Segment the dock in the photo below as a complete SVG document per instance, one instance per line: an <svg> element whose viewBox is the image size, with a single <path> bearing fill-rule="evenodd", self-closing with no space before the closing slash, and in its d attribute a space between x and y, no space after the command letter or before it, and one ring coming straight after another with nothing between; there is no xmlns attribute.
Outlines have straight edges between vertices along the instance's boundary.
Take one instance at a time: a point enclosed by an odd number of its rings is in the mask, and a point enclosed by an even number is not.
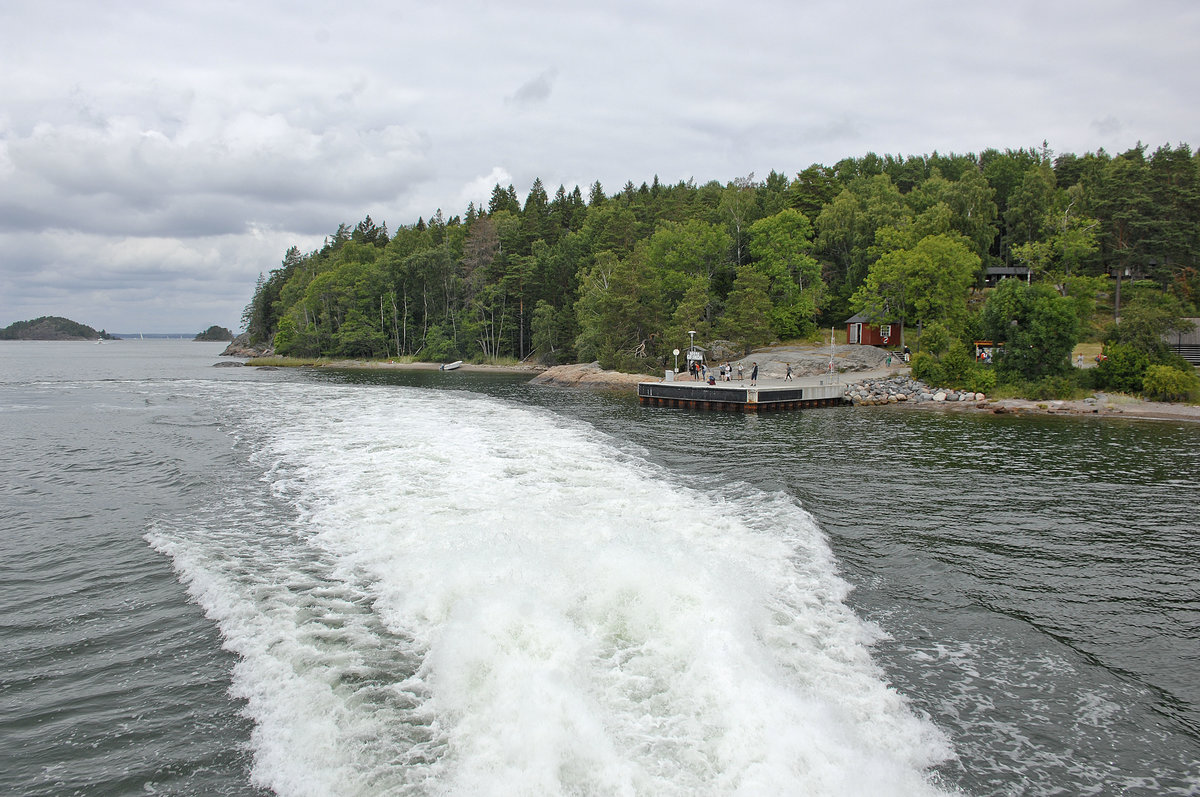
<svg viewBox="0 0 1200 797"><path fill-rule="evenodd" d="M845 404L846 383L829 378L804 378L781 382L772 379L772 384L751 386L746 382L718 382L712 385L697 381L659 381L638 383L639 402L645 406L673 407L700 410L752 412L798 410L806 408L835 406Z"/></svg>

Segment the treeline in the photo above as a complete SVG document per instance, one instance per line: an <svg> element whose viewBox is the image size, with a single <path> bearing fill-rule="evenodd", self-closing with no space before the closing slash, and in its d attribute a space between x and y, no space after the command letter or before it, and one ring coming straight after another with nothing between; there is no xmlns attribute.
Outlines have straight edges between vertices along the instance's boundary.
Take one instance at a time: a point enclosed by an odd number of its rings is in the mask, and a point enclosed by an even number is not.
<svg viewBox="0 0 1200 797"><path fill-rule="evenodd" d="M287 251L281 266L260 279L242 320L253 342L272 341L277 353L298 356L542 359L547 362L592 361L627 370L655 370L696 331L697 342L722 338L744 347L807 336L819 326L840 325L853 313L912 326L937 323L959 335L980 316L972 302L989 266L1027 267L1035 279L1073 301L1084 323L1116 273L1157 289L1194 313L1200 291L1200 161L1186 144L1148 152L1141 145L1114 157L1105 152L1055 155L1046 147L965 154L847 158L829 167L816 163L791 177L773 171L762 181L752 175L725 183L628 184L610 196L598 181L584 192L559 186L552 198L538 179L522 202L513 187L496 185L486 207L468 206L464 215L445 218L442 211L390 232L368 217L353 227L344 224L315 252Z"/></svg>

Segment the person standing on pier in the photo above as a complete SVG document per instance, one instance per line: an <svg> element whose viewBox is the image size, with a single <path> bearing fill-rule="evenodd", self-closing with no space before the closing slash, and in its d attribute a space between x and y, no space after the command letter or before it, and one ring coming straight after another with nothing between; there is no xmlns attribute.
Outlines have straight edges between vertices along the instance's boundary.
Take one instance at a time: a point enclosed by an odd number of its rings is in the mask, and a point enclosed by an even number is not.
<svg viewBox="0 0 1200 797"><path fill-rule="evenodd" d="M758 374L758 367L756 362L752 362L751 381L751 386L755 386Z"/></svg>
<svg viewBox="0 0 1200 797"><path fill-rule="evenodd" d="M790 363L787 363L785 377L784 381L791 381L793 378L792 371L792 367Z"/></svg>
<svg viewBox="0 0 1200 797"><path fill-rule="evenodd" d="M739 362L739 364L737 368L739 381L743 381L744 376L743 375L743 367L744 369L743 363Z"/></svg>

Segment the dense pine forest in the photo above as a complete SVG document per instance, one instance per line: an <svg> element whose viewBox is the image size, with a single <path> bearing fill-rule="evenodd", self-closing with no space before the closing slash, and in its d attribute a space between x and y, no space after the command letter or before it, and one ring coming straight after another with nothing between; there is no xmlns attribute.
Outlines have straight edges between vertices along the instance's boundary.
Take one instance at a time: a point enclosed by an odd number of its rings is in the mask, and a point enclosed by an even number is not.
<svg viewBox="0 0 1200 797"><path fill-rule="evenodd" d="M484 360L537 358L546 363L599 360L606 367L649 372L662 367L695 330L697 343L723 338L742 348L811 336L819 327L840 326L852 314L933 333L929 354L953 353L958 342L987 335L1010 343L1009 352L1034 347L1028 363L1009 362L1029 379L1060 372L1077 339L1123 341L1109 324L1117 313L1148 311L1159 334L1196 312L1200 289L1200 157L1183 144L1149 151L1140 145L1115 157L1105 152L1056 155L1046 147L965 154L847 158L829 167L816 163L790 177L773 171L760 181L751 175L724 183L628 183L611 194L597 181L586 192L558 187L552 198L537 179L523 201L512 186L495 186L486 207L467 206L464 216L436 213L391 231L368 216L354 227L342 223L317 251L288 250L280 267L261 277L242 320L253 343L271 342L280 355ZM989 267L1030 274L1002 291L985 291ZM1114 303L1117 279L1123 280L1123 308Z"/></svg>

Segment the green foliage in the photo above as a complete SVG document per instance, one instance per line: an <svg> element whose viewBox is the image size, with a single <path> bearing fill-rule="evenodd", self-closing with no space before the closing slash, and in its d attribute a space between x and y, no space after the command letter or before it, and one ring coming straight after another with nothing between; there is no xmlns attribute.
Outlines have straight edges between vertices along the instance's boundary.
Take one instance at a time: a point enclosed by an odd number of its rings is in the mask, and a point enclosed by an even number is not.
<svg viewBox="0 0 1200 797"><path fill-rule="evenodd" d="M425 335L426 347L422 353L425 360L435 362L452 359L458 354L453 340L446 327L441 324L430 328Z"/></svg>
<svg viewBox="0 0 1200 797"><path fill-rule="evenodd" d="M978 393L990 394L997 386L997 376L994 368L976 363L971 367L966 376L965 383L966 389Z"/></svg>
<svg viewBox="0 0 1200 797"><path fill-rule="evenodd" d="M1169 352L1167 339L1177 334L1191 331L1194 325L1182 317L1183 306L1179 299L1172 295L1153 288L1135 292L1131 300L1122 306L1121 322L1110 327L1105 336L1105 342L1125 344L1145 353L1152 361L1164 363Z"/></svg>
<svg viewBox="0 0 1200 797"><path fill-rule="evenodd" d="M966 313L966 298L980 265L980 258L969 249L959 236L943 233L923 237L910 248L893 249L883 254L871 267L866 281L851 298L852 307L876 322L898 321L907 325L919 322L929 323L936 320L961 321Z"/></svg>
<svg viewBox="0 0 1200 797"><path fill-rule="evenodd" d="M946 386L957 388L966 386L969 375L976 365L972 356L966 345L960 342L951 347L950 351L941 359L941 364Z"/></svg>
<svg viewBox="0 0 1200 797"><path fill-rule="evenodd" d="M570 308L556 308L547 300L539 300L534 310L532 322L532 343L534 350L539 352L541 363L552 365L568 362L574 350L570 345L574 315Z"/></svg>
<svg viewBox="0 0 1200 797"><path fill-rule="evenodd" d="M1020 394L1026 398L1033 400L1049 400L1070 399L1074 397L1079 390L1072 374L1063 374L1043 377L1042 379L1021 384Z"/></svg>
<svg viewBox="0 0 1200 797"><path fill-rule="evenodd" d="M932 353L921 351L913 356L911 362L911 374L913 378L931 385L939 385L944 383L945 375L939 360Z"/></svg>
<svg viewBox="0 0 1200 797"><path fill-rule="evenodd" d="M911 373L914 378L933 386L989 394L996 386L996 372L992 367L975 362L968 347L960 342L952 346L947 354L940 360L930 353L923 351L913 356L911 367Z"/></svg>
<svg viewBox="0 0 1200 797"><path fill-rule="evenodd" d="M644 370L644 359L654 353L650 347L652 338L661 327L661 283L640 258L632 257L621 259L609 251L598 256L594 265L581 278L580 297L575 306L580 328L576 344L580 357L585 360L595 358L606 368L622 368L637 371Z"/></svg>
<svg viewBox="0 0 1200 797"><path fill-rule="evenodd" d="M950 332L944 324L937 322L933 322L923 327L920 339L920 344L922 351L939 357L949 350L952 339Z"/></svg>
<svg viewBox="0 0 1200 797"><path fill-rule="evenodd" d="M1174 402L1181 401L1189 401L1194 402L1200 399L1200 379L1195 370L1189 366L1187 371L1163 365L1148 365L1143 378L1142 390L1145 397L1153 400Z"/></svg>
<svg viewBox="0 0 1200 797"><path fill-rule="evenodd" d="M0 340L91 340L110 337L105 333L101 333L90 327L59 316L44 316L32 320L13 323L0 331Z"/></svg>
<svg viewBox="0 0 1200 797"><path fill-rule="evenodd" d="M662 362L685 331L739 329L743 341L804 337L816 321L837 324L858 309L880 320L944 324L953 335L985 337L970 302L982 266L1018 258L1069 301L1090 335L1096 300L1112 294L1102 286L1112 268L1128 268L1179 299L1185 315L1195 311L1200 289L1200 162L1186 145L1148 150L1140 146L1114 157L1102 152L1051 157L1048 148L902 157L871 154L806 167L791 180L775 170L762 182L749 175L728 182L628 183L609 196L600 184L552 191L537 178L522 202L513 186L495 185L486 207L470 204L464 218L437 210L393 230L367 217L356 225L343 223L312 253L289 248L280 266L260 278L241 321L254 343L270 340L295 355L327 357L350 350L404 358L448 346L452 355L521 359L532 349L553 360L599 357L640 370ZM1138 318L1140 286L1126 282L1121 327L1111 340L1150 348L1154 324ZM1005 379L1034 379L1061 369L1056 350L1022 343L1006 349L1034 353ZM765 279L765 287L734 283L751 266Z"/></svg>
<svg viewBox="0 0 1200 797"><path fill-rule="evenodd" d="M282 356L291 355L297 343L298 333L296 322L291 316L285 316L280 319L274 341L274 348L276 353Z"/></svg>
<svg viewBox="0 0 1200 797"><path fill-rule="evenodd" d="M382 331L378 330L358 309L349 310L348 316L334 335L334 353L340 356L360 358L371 358L384 356L386 352L386 341Z"/></svg>
<svg viewBox="0 0 1200 797"><path fill-rule="evenodd" d="M231 331L223 327L217 325L213 325L199 334L193 339L197 341L219 341L223 342L232 341L234 337Z"/></svg>
<svg viewBox="0 0 1200 797"><path fill-rule="evenodd" d="M825 295L826 288L821 276L821 266L809 253L812 248L812 225L801 212L791 209L786 209L776 214L756 221L750 228L750 251L756 266L768 279L767 293L771 300L770 320L775 335L783 340L803 337L815 330L818 307Z"/></svg>
<svg viewBox="0 0 1200 797"><path fill-rule="evenodd" d="M1129 344L1114 344L1105 348L1106 357L1095 370L1095 382L1098 388L1120 392L1137 393L1142 392L1144 376L1151 361L1145 352Z"/></svg>
<svg viewBox="0 0 1200 797"><path fill-rule="evenodd" d="M772 330L767 320L771 310L771 303L767 293L769 284L768 278L753 266L743 266L739 270L729 297L723 324L721 328L724 335L734 342L748 354L753 347L767 343L772 339Z"/></svg>
<svg viewBox="0 0 1200 797"><path fill-rule="evenodd" d="M983 308L981 318L985 335L994 342L1003 345L1003 353L995 358L1001 381L1035 380L1070 372L1069 358L1077 341L1079 324L1072 301L1059 295L1055 290L1043 284L1027 284L1018 280L1003 280L990 294Z"/></svg>

